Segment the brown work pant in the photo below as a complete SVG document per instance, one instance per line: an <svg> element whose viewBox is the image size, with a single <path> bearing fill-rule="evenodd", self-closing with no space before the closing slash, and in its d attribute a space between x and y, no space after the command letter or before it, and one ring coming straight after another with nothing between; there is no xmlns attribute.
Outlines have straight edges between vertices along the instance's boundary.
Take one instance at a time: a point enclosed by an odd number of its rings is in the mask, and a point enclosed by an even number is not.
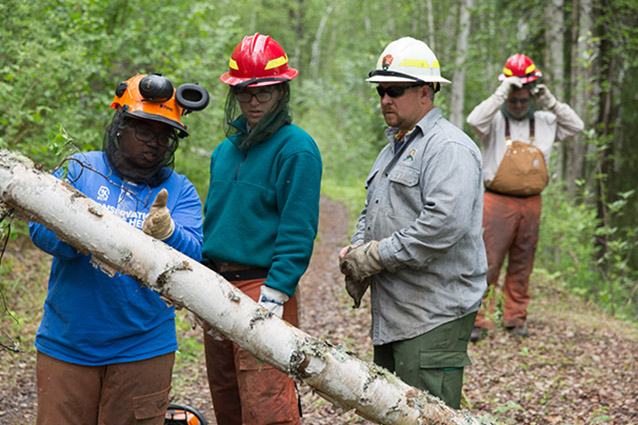
<svg viewBox="0 0 638 425"><path fill-rule="evenodd" d="M37 425L118 425L122 424L141 425L164 425L165 413L169 405L168 397L171 386L171 378L175 355L171 353L141 361L95 366L87 366L68 363L38 352L37 356L36 371L38 403L37 414Z"/></svg>
<svg viewBox="0 0 638 425"><path fill-rule="evenodd" d="M492 320L494 312L495 296L499 275L506 256L509 255L503 291L504 295L503 323L505 327L521 326L525 324L530 297L529 292L529 279L533 269L535 253L537 246L542 205L541 195L526 197L518 197L502 195L486 191L484 195L483 234L486 249L488 264L487 278L488 288L474 326L493 329L494 325Z"/></svg>
<svg viewBox="0 0 638 425"><path fill-rule="evenodd" d="M204 330L204 340L208 378L217 422L221 425L235 425L300 424L300 417L293 378L264 362L259 361L248 351L228 340L219 340L208 334L210 327L205 323ZM264 279L231 282L255 301L258 299ZM295 326L299 325L296 295L283 305L284 307L283 319Z"/></svg>

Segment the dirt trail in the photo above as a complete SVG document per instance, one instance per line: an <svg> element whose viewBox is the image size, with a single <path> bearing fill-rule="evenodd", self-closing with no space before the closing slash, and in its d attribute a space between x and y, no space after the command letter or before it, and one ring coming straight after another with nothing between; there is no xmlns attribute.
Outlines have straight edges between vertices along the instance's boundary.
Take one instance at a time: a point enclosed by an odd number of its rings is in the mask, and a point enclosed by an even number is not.
<svg viewBox="0 0 638 425"><path fill-rule="evenodd" d="M599 313L592 307L563 291L541 274L534 274L532 299L528 322L531 337L521 340L497 328L488 338L468 348L473 365L466 369L464 389L465 399L464 408L478 415L491 414L505 424L608 424L619 425L638 424L638 329ZM352 302L343 288L343 279L337 267L337 256L340 248L348 243L350 228L347 213L339 203L321 198L319 233L310 265L301 282L301 328L312 335L344 346L365 361L371 361L372 346L368 334L370 320L368 295L364 296L360 309L351 309ZM371 424L351 412L342 412L314 393L309 386L300 384L305 425L350 424Z"/></svg>
<svg viewBox="0 0 638 425"><path fill-rule="evenodd" d="M342 276L337 267L338 250L347 243L348 215L341 205L322 196L320 210L319 232L308 269L301 280L299 290L301 306L300 315L300 328L313 336L343 345L349 350L358 354L362 360L371 361L371 343L368 337L369 315L367 299L362 302L362 306L356 310L351 308L352 304L343 286ZM343 423L360 424L372 424L351 412L342 412L314 393L308 385L298 382L298 387L301 398L303 415L302 424L306 425L339 424ZM197 371L191 371L196 378L186 385L182 385L180 391L175 393L174 401L191 405L201 410L211 425L216 424L205 377L206 372L203 360L199 359Z"/></svg>
<svg viewBox="0 0 638 425"><path fill-rule="evenodd" d="M522 341L497 328L488 338L469 348L473 365L466 369L464 392L466 401L464 407L479 415L491 413L505 424L638 424L638 329L598 313L591 307L557 288L547 278L534 274L533 291L528 324L532 336ZM368 336L369 316L369 297L365 296L359 309L354 310L350 299L343 288L343 280L337 268L337 252L347 241L349 230L348 215L340 204L322 197L319 233L310 265L301 282L301 328L312 335L344 346L365 361L370 361L372 347ZM0 425L35 424L36 396L35 392L34 355L32 351L18 354L0 351ZM200 410L211 425L215 422L206 381L204 359L200 356L190 365L174 373L172 401L190 405ZM299 383L304 414L303 425L342 424L371 424L351 412L341 412L313 392L309 386ZM190 338L180 344L201 343L200 333L181 329ZM44 254L24 261L45 261Z"/></svg>

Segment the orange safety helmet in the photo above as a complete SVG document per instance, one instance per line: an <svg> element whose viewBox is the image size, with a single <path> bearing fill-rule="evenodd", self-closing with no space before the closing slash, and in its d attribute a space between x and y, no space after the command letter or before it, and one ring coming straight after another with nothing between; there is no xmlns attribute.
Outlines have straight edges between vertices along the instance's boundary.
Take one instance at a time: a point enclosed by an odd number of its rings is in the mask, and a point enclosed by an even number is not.
<svg viewBox="0 0 638 425"><path fill-rule="evenodd" d="M288 58L284 50L275 40L268 36L256 33L252 36L246 36L235 48L229 61L229 71L224 73L219 79L230 86L241 87L256 87L277 84L291 80L299 74L298 70L289 67Z"/></svg>
<svg viewBox="0 0 638 425"><path fill-rule="evenodd" d="M525 84L529 83L541 77L542 75L541 71L537 69L535 65L529 57L523 54L514 54L508 58L504 66L503 73L498 76L498 80L501 81L509 77L515 76L520 78L522 83Z"/></svg>
<svg viewBox="0 0 638 425"><path fill-rule="evenodd" d="M167 124L179 130L179 137L188 137L186 127L181 121L181 117L193 110L203 110L209 103L209 94L205 89L195 84L183 84L176 90L168 79L158 74L137 74L126 81L120 82L117 87L111 108L122 110L124 114L134 118L155 120Z"/></svg>

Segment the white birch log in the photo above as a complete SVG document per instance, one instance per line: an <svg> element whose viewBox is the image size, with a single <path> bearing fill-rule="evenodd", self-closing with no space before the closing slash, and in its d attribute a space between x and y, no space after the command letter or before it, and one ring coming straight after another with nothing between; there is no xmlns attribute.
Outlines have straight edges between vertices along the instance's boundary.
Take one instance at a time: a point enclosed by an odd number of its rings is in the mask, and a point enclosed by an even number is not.
<svg viewBox="0 0 638 425"><path fill-rule="evenodd" d="M129 275L156 291L175 304L189 309L208 323L220 333L251 352L260 359L308 384L320 395L345 411L355 409L360 416L380 424L480 424L479 420L468 413L459 412L444 405L439 399L406 384L384 369L361 361L341 348L316 338L271 315L227 281L206 267L159 241L132 227L100 205L62 181L46 173L34 169L29 160L5 150L0 150L0 206L6 210L11 209L18 218L35 221L44 224L61 238L85 253L90 253L107 267Z"/></svg>

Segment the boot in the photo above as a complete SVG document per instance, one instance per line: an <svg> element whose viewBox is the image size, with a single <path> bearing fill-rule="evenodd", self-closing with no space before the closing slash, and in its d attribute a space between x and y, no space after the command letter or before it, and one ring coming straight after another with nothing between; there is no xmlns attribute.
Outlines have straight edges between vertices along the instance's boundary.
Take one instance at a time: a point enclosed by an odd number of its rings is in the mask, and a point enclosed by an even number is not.
<svg viewBox="0 0 638 425"><path fill-rule="evenodd" d="M512 334L519 337L528 337L529 333L524 325L520 326L516 326L510 327L505 328Z"/></svg>

